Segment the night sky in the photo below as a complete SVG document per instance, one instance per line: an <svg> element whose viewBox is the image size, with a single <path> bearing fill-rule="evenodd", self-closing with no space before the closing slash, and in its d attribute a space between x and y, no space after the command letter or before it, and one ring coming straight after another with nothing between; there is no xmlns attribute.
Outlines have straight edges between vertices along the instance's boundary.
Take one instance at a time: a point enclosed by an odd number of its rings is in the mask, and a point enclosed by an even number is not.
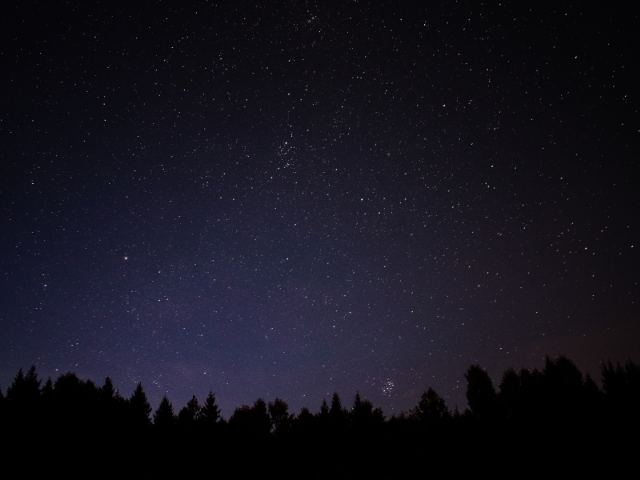
<svg viewBox="0 0 640 480"><path fill-rule="evenodd" d="M201 402L212 389L227 419L238 405L283 397L295 414L305 405L314 413L335 390L349 407L357 390L388 416L415 406L424 390L432 386L451 407L466 408L464 371L479 362L497 383L507 367L543 367L545 355L564 354L599 380L599 360L640 360L640 234L638 78L638 5L631 1L613 9L608 2L343 2L130 2L20 2L4 7L0 27L0 381L4 394L19 368L35 364L41 379L71 371L102 386L107 375L127 398L140 380L155 411L165 392L178 410L194 393Z"/></svg>

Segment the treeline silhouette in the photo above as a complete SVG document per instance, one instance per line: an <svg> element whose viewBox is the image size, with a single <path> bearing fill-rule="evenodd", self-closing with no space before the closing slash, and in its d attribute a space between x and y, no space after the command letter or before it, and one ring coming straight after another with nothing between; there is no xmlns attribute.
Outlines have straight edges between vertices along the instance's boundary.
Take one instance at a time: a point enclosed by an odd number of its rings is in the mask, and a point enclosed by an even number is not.
<svg viewBox="0 0 640 480"><path fill-rule="evenodd" d="M153 413L141 383L127 399L120 394L108 376L101 387L70 372L42 384L33 365L25 374L21 368L4 395L0 389L0 432L11 444L1 450L9 461L19 458L36 468L35 458L43 459L43 472L53 463L72 469L94 468L87 476L150 477L216 477L223 473L234 477L285 478L452 478L474 474L504 477L546 474L613 474L632 464L637 452L640 421L640 367L630 360L625 364L601 363L602 389L563 355L555 359L547 357L542 371L506 369L497 390L487 372L475 364L466 370L468 410L451 412L443 399L429 387L411 410L387 419L381 410L356 393L352 403L346 407L337 393L314 414L306 406L297 415L290 413L287 403L279 397L268 403L259 398L252 405L238 406L228 420L222 417L212 391L201 404L195 396L177 413L166 395Z"/></svg>

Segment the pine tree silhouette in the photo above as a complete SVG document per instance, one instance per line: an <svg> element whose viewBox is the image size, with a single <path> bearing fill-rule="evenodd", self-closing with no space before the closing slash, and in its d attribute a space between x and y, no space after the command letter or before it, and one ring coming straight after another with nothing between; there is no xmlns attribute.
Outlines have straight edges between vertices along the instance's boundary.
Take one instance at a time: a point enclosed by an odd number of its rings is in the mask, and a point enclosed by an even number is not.
<svg viewBox="0 0 640 480"><path fill-rule="evenodd" d="M208 427L215 425L219 421L220 417L220 410L217 404L216 405L215 395L210 391L201 410L200 415L200 421Z"/></svg>
<svg viewBox="0 0 640 480"><path fill-rule="evenodd" d="M53 385L52 381L50 377L49 376L44 386L41 391L41 396L44 398L50 398L53 394Z"/></svg>
<svg viewBox="0 0 640 480"><path fill-rule="evenodd" d="M201 407L200 407L197 399L194 394L189 401L186 406L181 409L178 415L178 423L181 427L186 428L194 428L201 415Z"/></svg>
<svg viewBox="0 0 640 480"><path fill-rule="evenodd" d="M345 423L348 419L348 413L346 409L342 406L340 398L338 393L334 391L332 398L331 406L329 411L329 415L332 423L335 425L340 425Z"/></svg>
<svg viewBox="0 0 640 480"><path fill-rule="evenodd" d="M11 385L7 390L7 400L10 402L15 404L24 400L24 374L22 368L20 368L13 381Z"/></svg>
<svg viewBox="0 0 640 480"><path fill-rule="evenodd" d="M165 430L170 429L175 425L177 420L174 414L173 406L165 394L160 403L158 408L153 416L154 422L154 426L161 429Z"/></svg>
<svg viewBox="0 0 640 480"><path fill-rule="evenodd" d="M354 398L354 403L350 413L352 424L356 430L365 430L372 425L374 409L372 403L368 400L362 400L358 392L356 392L356 396Z"/></svg>
<svg viewBox="0 0 640 480"><path fill-rule="evenodd" d="M105 379L105 382L103 386L100 390L100 400L103 404L107 405L115 401L115 390L111 378L107 376Z"/></svg>
<svg viewBox="0 0 640 480"><path fill-rule="evenodd" d="M322 418L322 417L327 418L329 417L329 407L327 402L326 399L323 399L321 405L320 410L318 415Z"/></svg>
<svg viewBox="0 0 640 480"><path fill-rule="evenodd" d="M35 365L32 365L27 373L24 378L25 399L28 399L28 401L35 402L40 396L40 386L41 382L38 378Z"/></svg>
<svg viewBox="0 0 640 480"><path fill-rule="evenodd" d="M151 425L151 420L150 416L152 409L143 390L141 381L137 386L129 400L128 405L130 427L135 428L144 428Z"/></svg>

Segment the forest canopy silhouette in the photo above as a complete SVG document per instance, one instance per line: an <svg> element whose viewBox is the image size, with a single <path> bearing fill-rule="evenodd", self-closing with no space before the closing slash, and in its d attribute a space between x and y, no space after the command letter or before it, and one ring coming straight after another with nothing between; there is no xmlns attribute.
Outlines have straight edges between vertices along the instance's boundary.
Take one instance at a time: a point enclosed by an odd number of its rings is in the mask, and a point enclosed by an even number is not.
<svg viewBox="0 0 640 480"><path fill-rule="evenodd" d="M488 460L498 455L504 472L527 465L530 472L547 468L588 471L598 466L609 471L622 463L606 464L605 459L637 444L637 440L618 444L640 425L640 367L631 360L624 363L601 362L601 389L589 374L585 375L565 355L553 359L546 357L543 370L505 370L497 389L488 373L480 365L471 365L466 372L468 409L451 411L435 390L428 387L411 410L389 417L357 393L347 406L336 392L329 401L322 399L317 413L304 406L298 414L291 413L285 400L278 398L268 403L260 397L251 405L238 406L228 420L222 417L213 391L201 402L194 396L178 411L165 394L154 412L140 382L129 396L122 396L108 376L101 387L90 380L81 380L71 371L43 384L33 365L25 373L21 368L4 394L0 388L0 424L5 437L20 439L49 452L80 451L85 459L98 460L108 453L112 468L128 467L132 477L137 470L149 473L211 476L210 461L215 458L220 468L247 475L314 478L356 475L370 478L389 475L419 476L427 470L438 478L454 467L460 472L492 472L496 465ZM583 464L575 463L576 455L583 459L589 451L596 455Z"/></svg>

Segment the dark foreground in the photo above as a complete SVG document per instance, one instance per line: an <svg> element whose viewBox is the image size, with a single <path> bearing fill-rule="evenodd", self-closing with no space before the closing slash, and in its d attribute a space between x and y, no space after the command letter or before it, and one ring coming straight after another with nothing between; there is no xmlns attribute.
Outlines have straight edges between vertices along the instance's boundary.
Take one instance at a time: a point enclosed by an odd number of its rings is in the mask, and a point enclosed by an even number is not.
<svg viewBox="0 0 640 480"><path fill-rule="evenodd" d="M176 416L166 396L153 415L140 384L128 400L116 393L108 378L102 388L68 373L41 387L33 366L25 375L20 371L4 397L0 396L0 431L7 445L1 450L4 470L29 478L60 476L79 478L267 478L299 479L386 478L498 478L621 477L637 470L640 418L640 368L630 361L624 366L602 365L602 390L588 377L584 377L568 358L548 359L543 371L505 371L497 393L488 375L478 365L471 366L466 373L469 410L451 413L436 392L428 388L412 411L389 419L357 394L351 409L343 408L339 396L335 393L330 406L325 400L315 415L305 408L297 415L289 414L287 404L279 398L267 405L263 400L238 408L228 421L221 418L212 393L201 407L195 397Z"/></svg>

